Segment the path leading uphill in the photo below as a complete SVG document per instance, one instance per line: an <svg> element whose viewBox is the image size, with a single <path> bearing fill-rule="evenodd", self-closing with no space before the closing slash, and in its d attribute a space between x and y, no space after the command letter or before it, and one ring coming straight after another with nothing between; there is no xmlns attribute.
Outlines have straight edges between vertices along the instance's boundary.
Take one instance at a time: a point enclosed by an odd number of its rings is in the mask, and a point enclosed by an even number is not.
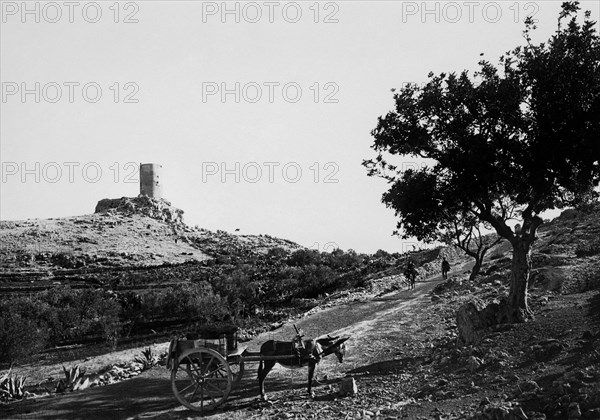
<svg viewBox="0 0 600 420"><path fill-rule="evenodd" d="M216 419L279 418L310 417L311 412L329 413L326 418L343 418L347 414L360 409L364 403L357 399L337 397L339 379L349 373L358 378L359 395L365 396L369 385L359 378L367 371L365 367L387 360L391 363L400 356L406 346L414 346L415 334L423 332L420 316L430 303L429 293L442 279L437 275L416 284L415 290L402 290L322 310L295 321L296 325L304 331L306 338L326 334L350 336L345 362L339 365L334 357L323 359L316 374L321 384L315 387L316 397L314 401L308 399L306 389L306 369L287 370L276 366L266 379L266 389L271 402L258 401L259 392L256 377L257 363L248 364L240 387L232 391L227 402L216 412L206 417ZM23 419L185 419L199 417L197 413L185 409L177 403L172 393L169 372L163 367L156 367L134 378L118 383L69 394L19 402L0 410L0 418ZM243 345L257 351L261 343L269 339L288 340L295 336L291 322L274 331L265 333ZM399 398L392 398L398 405Z"/></svg>

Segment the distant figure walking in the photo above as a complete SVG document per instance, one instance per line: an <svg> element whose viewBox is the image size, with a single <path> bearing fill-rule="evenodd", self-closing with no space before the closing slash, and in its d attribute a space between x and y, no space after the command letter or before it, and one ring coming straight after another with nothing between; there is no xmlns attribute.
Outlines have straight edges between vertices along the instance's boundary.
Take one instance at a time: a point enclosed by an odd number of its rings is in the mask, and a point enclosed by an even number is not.
<svg viewBox="0 0 600 420"><path fill-rule="evenodd" d="M445 281L448 277L448 273L450 270L450 265L448 261L447 261L445 257L442 262L441 268L442 270L442 276Z"/></svg>
<svg viewBox="0 0 600 420"><path fill-rule="evenodd" d="M409 259L407 263L406 268L404 274L407 279L409 289L414 289L417 275L418 274L414 265L411 259Z"/></svg>

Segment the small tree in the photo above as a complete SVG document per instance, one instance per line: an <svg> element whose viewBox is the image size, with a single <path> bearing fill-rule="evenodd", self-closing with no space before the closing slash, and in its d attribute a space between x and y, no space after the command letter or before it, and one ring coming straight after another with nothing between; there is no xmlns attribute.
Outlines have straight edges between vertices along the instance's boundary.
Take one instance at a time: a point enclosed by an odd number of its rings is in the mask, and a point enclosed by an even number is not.
<svg viewBox="0 0 600 420"><path fill-rule="evenodd" d="M482 232L482 223L472 217L465 219L455 219L450 222L448 228L442 232L441 240L448 245L455 245L475 260L470 276L470 280L474 280L481 270L486 253L494 246L500 242L502 238L498 236L491 238Z"/></svg>
<svg viewBox="0 0 600 420"><path fill-rule="evenodd" d="M406 239L412 236L427 242L437 241L458 247L475 260L470 277L472 280L479 274L486 252L501 241L501 237L491 240L483 234L481 228L483 224L478 218L460 208L441 208L442 197L434 195L435 188L423 174L410 170L403 174L405 180L410 181L397 182L383 195L382 200L388 207L395 208L397 215L402 215L394 234ZM428 216L436 223L430 223L424 220ZM390 182L394 182L394 177L386 176ZM369 160L366 166L373 165ZM406 227L402 232L402 226Z"/></svg>
<svg viewBox="0 0 600 420"><path fill-rule="evenodd" d="M465 70L460 74L429 75L430 80L424 87L408 86L394 94L395 109L380 119L372 133L378 157L364 162L371 175L380 175L392 183L382 200L395 210L405 234L423 240L447 228L448 216L457 217L468 215L493 227L499 236L509 241L513 249L509 298L506 306L505 321L523 321L531 314L527 302L531 246L542 223L540 212L576 204L587 198L600 179L600 41L587 11L582 25L577 20L578 2L564 2L557 31L547 43L532 46L530 32L535 28L530 20L526 21L525 37L528 44L501 57L499 68L483 60L473 80ZM398 173L395 166L386 162L387 154L416 156L433 162L425 168ZM516 217L521 220L521 230L514 231L506 222ZM562 25L564 19L569 17L569 25Z"/></svg>

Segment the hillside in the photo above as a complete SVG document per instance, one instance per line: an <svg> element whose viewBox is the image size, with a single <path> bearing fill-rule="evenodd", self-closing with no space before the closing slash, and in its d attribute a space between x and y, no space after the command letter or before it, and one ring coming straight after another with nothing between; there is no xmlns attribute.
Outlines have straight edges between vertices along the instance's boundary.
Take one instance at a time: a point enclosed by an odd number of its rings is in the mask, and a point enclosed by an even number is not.
<svg viewBox="0 0 600 420"><path fill-rule="evenodd" d="M183 211L172 207L167 200L141 197L99 201L95 214L63 218L0 222L0 238L2 242L0 270L5 273L41 273L46 270L59 269L126 267L150 266L164 264L177 264L188 261L202 261L226 252L266 253L269 248L279 247L292 250L303 248L290 241L273 238L268 236L234 235L221 231L213 232L197 227L193 228L183 223Z"/></svg>
<svg viewBox="0 0 600 420"><path fill-rule="evenodd" d="M98 202L95 214L67 218L0 222L0 330L0 368L16 362L67 360L86 354L100 354L170 337L174 334L192 333L199 325L234 320L241 329L240 337L247 339L298 313L312 308L329 295L364 290L372 291L399 287L405 279L399 273L405 256L391 255L383 251L371 256L337 250L332 253L322 253L304 248L290 241L265 235L237 235L187 226L183 220L183 211L174 207L166 200L141 196L133 198L105 199ZM413 253L412 257L422 275L438 268L441 251L437 249ZM449 250L444 254L452 258L457 252Z"/></svg>
<svg viewBox="0 0 600 420"><path fill-rule="evenodd" d="M476 420L505 419L600 419L600 210L587 213L567 209L560 217L543 225L532 253L532 272L529 296L535 319L523 324L494 326L476 331L474 342L466 345L459 340L461 333L456 313L471 301L481 307L507 295L511 248L502 242L492 250L480 276L470 282L470 263L451 250L432 250L412 256L419 261L421 275L415 291L403 288L397 264L386 260L385 255L370 257L349 273L362 272L362 286L344 289L312 300L307 310L244 344L255 350L266 340L275 338L285 340L293 335L292 323L297 323L311 338L326 333L351 335L347 357L342 365L327 358L320 367L316 398L311 401L306 397L304 370L296 373L276 368L266 381L271 402L259 402L256 380L256 364L249 364L240 388L233 391L227 403L209 419L349 418L470 419ZM10 418L40 418L41 413L58 418L102 418L120 412L115 418L196 419L196 413L185 410L175 401L170 389L169 373L162 365L141 373L128 371L136 351L83 359L77 362L95 372L103 365L102 375L90 375L95 387L54 398L31 399L0 408L0 414ZM37 364L15 370L31 380L30 391L39 394L60 375L61 365L43 366ZM345 376L352 376L358 384L358 395L344 397L338 394L339 380ZM442 282L438 269L441 255L449 255L453 266L449 280ZM165 343L154 347L157 352L164 351Z"/></svg>
<svg viewBox="0 0 600 420"><path fill-rule="evenodd" d="M229 304L240 285L230 284L232 274L241 263L256 267L256 276L261 277L270 270L269 264L262 264L270 250L277 250L282 258L303 247L290 241L261 235L237 235L187 226L183 220L183 211L174 207L166 200L140 196L133 198L107 199L99 201L94 214L64 218L0 222L0 367L16 359L22 361L35 354L44 359L60 359L65 351L49 354L37 354L57 348L79 348L83 345L92 346L100 353L169 335L208 319L221 319L242 307ZM259 320L246 319L250 331L263 323Z"/></svg>
<svg viewBox="0 0 600 420"><path fill-rule="evenodd" d="M214 232L196 227L190 227L183 222L183 211L175 208L167 201L140 196L135 198L108 199L99 201L94 214L64 218L0 222L0 294L18 291L38 291L57 284L83 287L88 283L98 285L103 277L111 278L128 271L159 272L161 268L202 262L205 267L214 264L213 260L245 255L264 255L269 249L279 247L290 251L304 248L292 242L267 236L235 235L222 231ZM159 274L164 279L169 275L163 272Z"/></svg>

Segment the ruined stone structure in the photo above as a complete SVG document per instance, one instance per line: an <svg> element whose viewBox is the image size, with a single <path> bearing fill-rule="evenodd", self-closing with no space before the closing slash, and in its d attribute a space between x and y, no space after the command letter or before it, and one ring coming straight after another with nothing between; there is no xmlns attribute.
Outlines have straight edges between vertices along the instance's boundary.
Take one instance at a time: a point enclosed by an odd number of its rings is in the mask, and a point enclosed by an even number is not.
<svg viewBox="0 0 600 420"><path fill-rule="evenodd" d="M114 199L103 199L98 202L95 209L95 213L106 213L104 212L118 213L130 216L136 214L145 216L171 223L183 223L183 210L173 207L169 201L162 199L152 198L146 195L141 195L133 198L125 197Z"/></svg>
<svg viewBox="0 0 600 420"><path fill-rule="evenodd" d="M103 199L98 202L95 209L95 213L116 212L127 215L139 214L170 223L183 224L183 211L172 206L170 202L162 198L162 186L160 178L161 177L162 165L150 163L140 164L140 194L136 197L124 197L117 199Z"/></svg>
<svg viewBox="0 0 600 420"><path fill-rule="evenodd" d="M140 195L144 195L149 197L158 199L162 198L162 185L160 180L162 169L162 165L150 163L140 164Z"/></svg>

